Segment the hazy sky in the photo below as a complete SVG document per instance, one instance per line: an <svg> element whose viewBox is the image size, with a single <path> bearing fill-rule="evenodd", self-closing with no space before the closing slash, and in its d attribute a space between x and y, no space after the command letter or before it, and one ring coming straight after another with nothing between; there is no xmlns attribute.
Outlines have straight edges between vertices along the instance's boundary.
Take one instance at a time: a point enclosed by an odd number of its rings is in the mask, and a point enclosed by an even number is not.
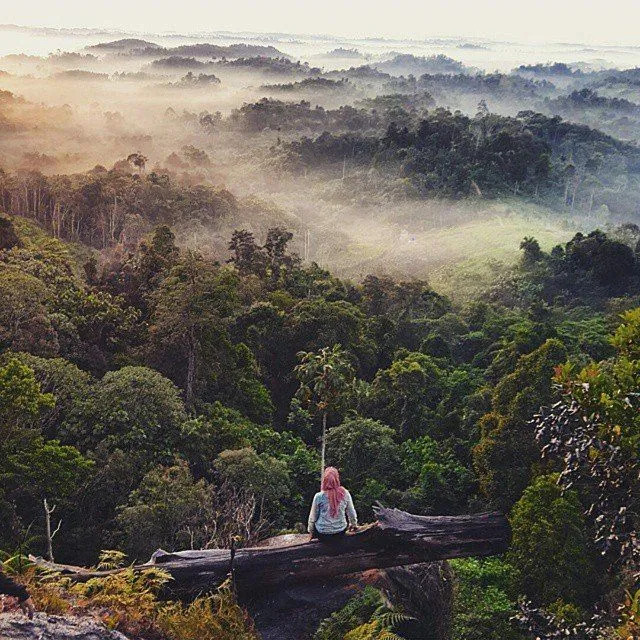
<svg viewBox="0 0 640 640"><path fill-rule="evenodd" d="M185 32L227 30L274 31L296 33L323 33L358 37L389 36L394 37L467 36L533 41L590 42L604 44L640 44L640 0L444 0L388 0L384 2L353 0L190 0L35 0L3 1L0 10L0 23L63 27L106 27L149 32L168 31Z"/></svg>

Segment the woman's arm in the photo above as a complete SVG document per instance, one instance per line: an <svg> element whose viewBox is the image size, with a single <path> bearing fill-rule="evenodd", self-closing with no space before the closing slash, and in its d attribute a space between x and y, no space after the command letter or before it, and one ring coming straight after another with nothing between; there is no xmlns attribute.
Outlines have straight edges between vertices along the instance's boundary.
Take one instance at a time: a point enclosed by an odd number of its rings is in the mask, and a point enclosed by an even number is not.
<svg viewBox="0 0 640 640"><path fill-rule="evenodd" d="M318 492L314 497L309 515L308 522L308 533L313 533L315 522L317 521L318 513L318 500L320 495Z"/></svg>
<svg viewBox="0 0 640 640"><path fill-rule="evenodd" d="M355 528L358 524L357 515L353 502L351 495L347 490L346 493L346 497L347 501L346 508L346 513L348 521L350 526Z"/></svg>

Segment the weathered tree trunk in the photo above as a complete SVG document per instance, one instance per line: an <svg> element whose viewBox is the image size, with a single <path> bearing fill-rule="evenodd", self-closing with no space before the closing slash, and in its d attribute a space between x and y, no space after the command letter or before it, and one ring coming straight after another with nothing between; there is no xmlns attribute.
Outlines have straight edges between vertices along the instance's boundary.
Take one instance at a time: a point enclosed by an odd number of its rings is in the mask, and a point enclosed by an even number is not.
<svg viewBox="0 0 640 640"><path fill-rule="evenodd" d="M193 401L195 381L196 371L196 341L194 328L192 326L189 331L187 342L187 347L188 351L187 356L187 368L185 388L185 404L190 407Z"/></svg>
<svg viewBox="0 0 640 640"><path fill-rule="evenodd" d="M56 529L52 532L51 525L51 516L54 512L56 508L56 505L49 507L46 497L43 501L45 516L46 539L47 549L47 559L52 563L54 562L53 547L53 540L59 531L62 523L62 521L60 521Z"/></svg>
<svg viewBox="0 0 640 640"><path fill-rule="evenodd" d="M325 468L326 448L327 424L327 411L324 411L322 417L322 428L321 451L321 461L320 476L321 484L324 473Z"/></svg>
<svg viewBox="0 0 640 640"><path fill-rule="evenodd" d="M47 551L47 558L50 562L54 562L53 550L52 546L51 523L50 519L51 511L48 506L46 498L44 500L45 522L46 533Z"/></svg>
<svg viewBox="0 0 640 640"><path fill-rule="evenodd" d="M232 564L237 592L249 597L252 593L284 588L295 584L317 582L338 576L357 573L370 569L381 569L467 556L487 556L501 553L506 550L510 537L509 525L505 517L497 513L457 516L417 516L395 509L378 508L378 522L331 544L324 544L316 541L277 546L246 548L237 550ZM231 555L229 549L219 550L187 551L175 553L157 552L148 564L135 566L139 571L158 565L174 578L169 585L172 592L180 596L188 597L213 589L226 579L231 569ZM81 582L110 573L65 569L64 573Z"/></svg>

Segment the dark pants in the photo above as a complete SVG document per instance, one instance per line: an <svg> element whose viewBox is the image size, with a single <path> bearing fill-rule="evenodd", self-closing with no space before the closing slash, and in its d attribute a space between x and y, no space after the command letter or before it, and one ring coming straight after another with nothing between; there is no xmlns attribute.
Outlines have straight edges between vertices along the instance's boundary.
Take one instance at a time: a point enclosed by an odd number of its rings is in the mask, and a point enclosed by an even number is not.
<svg viewBox="0 0 640 640"><path fill-rule="evenodd" d="M334 534L325 534L318 532L316 528L314 527L312 538L317 540L323 543L334 543L340 541L345 535L347 530L346 528L343 530Z"/></svg>

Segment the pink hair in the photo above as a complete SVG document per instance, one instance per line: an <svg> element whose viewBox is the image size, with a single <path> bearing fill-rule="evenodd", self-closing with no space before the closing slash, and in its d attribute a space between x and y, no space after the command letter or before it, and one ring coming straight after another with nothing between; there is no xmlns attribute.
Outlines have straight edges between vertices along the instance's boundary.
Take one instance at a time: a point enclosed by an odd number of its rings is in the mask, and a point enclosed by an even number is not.
<svg viewBox="0 0 640 640"><path fill-rule="evenodd" d="M321 489L327 496L329 500L330 513L331 517L336 517L338 513L339 505L344 498L346 493L344 488L340 485L340 478L338 470L334 467L327 467L324 472L321 485Z"/></svg>

